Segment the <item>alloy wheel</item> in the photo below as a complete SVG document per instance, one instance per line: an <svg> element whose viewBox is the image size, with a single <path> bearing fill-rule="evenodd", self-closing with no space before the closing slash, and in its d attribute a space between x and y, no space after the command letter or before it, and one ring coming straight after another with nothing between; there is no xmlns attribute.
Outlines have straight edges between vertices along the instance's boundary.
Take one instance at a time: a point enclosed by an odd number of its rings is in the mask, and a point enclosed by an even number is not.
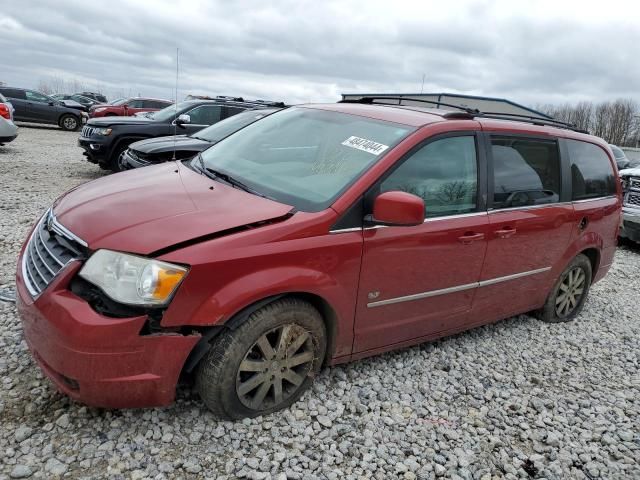
<svg viewBox="0 0 640 480"><path fill-rule="evenodd" d="M558 317L563 318L567 317L576 309L580 302L585 290L585 281L586 277L584 271L579 267L575 267L568 272L560 283L555 303L555 310Z"/></svg>
<svg viewBox="0 0 640 480"><path fill-rule="evenodd" d="M253 410L264 410L280 404L293 395L304 381L313 367L314 359L314 348L312 335L304 328L295 324L286 324L275 328L261 335L248 351L239 366L236 378L236 392L241 404Z"/></svg>
<svg viewBox="0 0 640 480"><path fill-rule="evenodd" d="M75 130L77 126L77 123L75 119L69 117L69 118L64 119L63 124L64 122L64 127L70 130Z"/></svg>

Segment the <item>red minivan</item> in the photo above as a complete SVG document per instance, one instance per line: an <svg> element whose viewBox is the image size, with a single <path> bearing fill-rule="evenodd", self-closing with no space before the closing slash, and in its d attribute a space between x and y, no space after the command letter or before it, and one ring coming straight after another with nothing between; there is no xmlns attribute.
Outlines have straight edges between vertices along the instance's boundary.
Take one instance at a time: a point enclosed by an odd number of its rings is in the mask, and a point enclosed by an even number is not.
<svg viewBox="0 0 640 480"><path fill-rule="evenodd" d="M173 401L178 378L191 379L204 402L218 417L234 419L270 413L294 403L321 368L420 343L528 311L549 322L573 320L584 305L590 285L605 276L613 260L621 213L621 194L612 152L603 140L539 120L513 121L504 116L403 105L387 105L366 98L359 103L308 105L286 108L233 134L193 159L113 175L79 186L58 199L37 223L21 251L17 276L18 306L28 344L37 363L63 393L85 404L112 408L166 405Z"/></svg>

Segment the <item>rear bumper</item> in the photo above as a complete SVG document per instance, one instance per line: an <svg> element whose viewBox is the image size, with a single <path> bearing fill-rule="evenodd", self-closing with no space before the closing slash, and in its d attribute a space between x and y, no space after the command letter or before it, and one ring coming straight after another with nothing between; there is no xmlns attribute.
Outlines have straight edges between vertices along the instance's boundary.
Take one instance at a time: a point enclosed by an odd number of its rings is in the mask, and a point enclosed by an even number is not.
<svg viewBox="0 0 640 480"><path fill-rule="evenodd" d="M640 242L640 209L634 209L627 207L623 207L621 224L620 229L620 236L631 240L635 242Z"/></svg>
<svg viewBox="0 0 640 480"><path fill-rule="evenodd" d="M16 138L17 138L17 133L16 135L8 136L0 136L0 144L8 143L12 141Z"/></svg>
<svg viewBox="0 0 640 480"><path fill-rule="evenodd" d="M17 283L17 306L28 346L39 366L61 392L78 401L88 405L106 408L131 408L167 405L173 401L177 382L184 362L193 347L200 337L196 335L186 336L172 333L143 336L138 335L146 321L146 316L127 318L112 318L103 316L94 311L89 304L69 291L66 286L80 266L78 261L67 266L34 302L27 290L18 267Z"/></svg>

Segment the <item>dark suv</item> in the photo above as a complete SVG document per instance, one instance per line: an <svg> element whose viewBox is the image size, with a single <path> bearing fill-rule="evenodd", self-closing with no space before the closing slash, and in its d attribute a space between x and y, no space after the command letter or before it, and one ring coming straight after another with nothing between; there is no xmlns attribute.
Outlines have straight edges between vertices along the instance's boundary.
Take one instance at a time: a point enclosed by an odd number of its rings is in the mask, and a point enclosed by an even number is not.
<svg viewBox="0 0 640 480"><path fill-rule="evenodd" d="M0 93L9 99L15 109L14 116L14 120L37 123L54 124L60 126L63 130L73 131L77 130L82 124L82 112L77 109L65 106L62 102L44 94L33 90L9 87L0 87Z"/></svg>
<svg viewBox="0 0 640 480"><path fill-rule="evenodd" d="M223 98L212 100L196 100L180 102L176 105L172 105L154 113L150 113L144 116L126 117L107 117L90 119L83 129L78 144L85 150L84 154L90 162L99 164L101 168L116 171L120 169L118 159L131 143L148 138L179 134L192 134L223 119L252 108L260 106L283 106L284 104L276 102L256 101L246 101L241 98L229 99Z"/></svg>

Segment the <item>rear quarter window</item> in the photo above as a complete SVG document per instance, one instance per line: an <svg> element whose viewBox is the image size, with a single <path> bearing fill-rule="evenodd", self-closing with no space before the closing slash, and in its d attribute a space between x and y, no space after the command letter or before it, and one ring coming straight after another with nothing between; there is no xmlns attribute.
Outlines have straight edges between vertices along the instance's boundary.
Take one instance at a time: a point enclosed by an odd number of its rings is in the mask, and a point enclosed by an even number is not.
<svg viewBox="0 0 640 480"><path fill-rule="evenodd" d="M616 186L615 173L611 162L604 149L594 144L576 140L566 140L571 166L572 188L572 200L582 200L610 196L616 194Z"/></svg>

